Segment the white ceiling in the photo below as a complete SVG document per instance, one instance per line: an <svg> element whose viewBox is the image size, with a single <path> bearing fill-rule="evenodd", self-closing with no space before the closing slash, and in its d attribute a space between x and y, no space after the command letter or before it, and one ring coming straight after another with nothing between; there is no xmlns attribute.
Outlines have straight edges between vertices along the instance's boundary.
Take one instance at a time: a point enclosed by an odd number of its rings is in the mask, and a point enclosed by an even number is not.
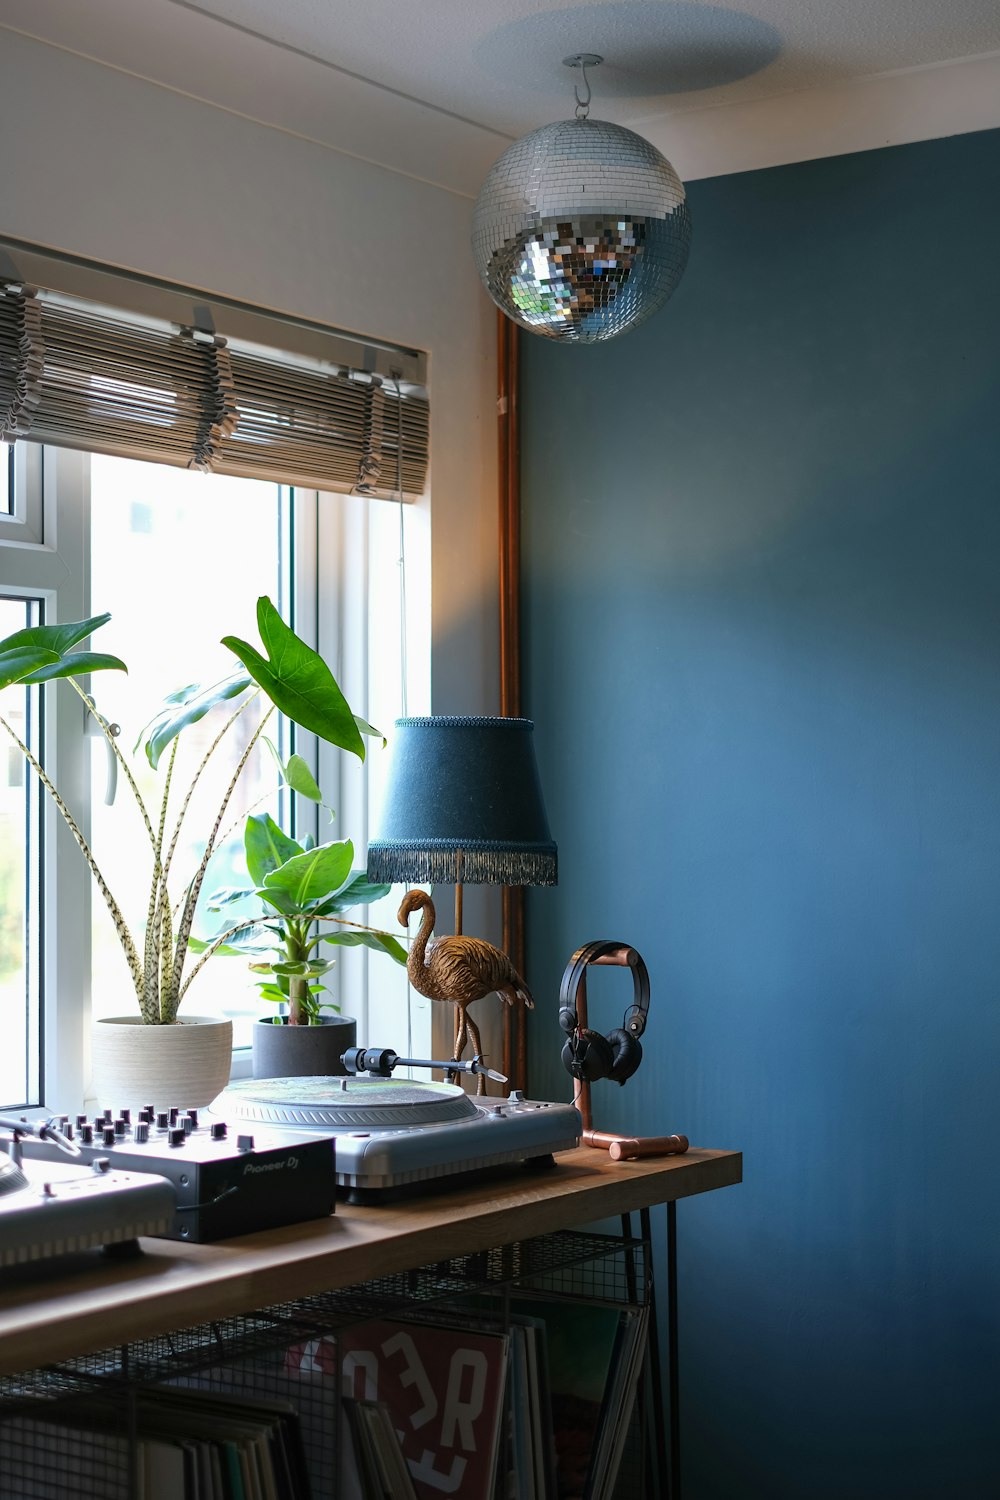
<svg viewBox="0 0 1000 1500"><path fill-rule="evenodd" d="M562 67L562 57L582 50L603 54L606 63L592 74L594 116L632 125L672 156L684 176L827 153L833 122L837 123L841 150L1000 123L1000 4L995 0L745 0L739 9L702 0L607 0L574 6L546 0L254 0L0 0L0 25L319 142L468 194L509 140L546 121L571 115L577 75ZM760 160L740 158L747 129L775 137ZM966 119L971 94L978 88L990 97ZM810 111L822 124L813 145L805 121ZM897 118L903 109L926 116L925 127ZM874 107L873 80L892 104ZM953 98L943 114L937 102L947 87ZM709 143L708 160L699 160L699 143Z"/></svg>

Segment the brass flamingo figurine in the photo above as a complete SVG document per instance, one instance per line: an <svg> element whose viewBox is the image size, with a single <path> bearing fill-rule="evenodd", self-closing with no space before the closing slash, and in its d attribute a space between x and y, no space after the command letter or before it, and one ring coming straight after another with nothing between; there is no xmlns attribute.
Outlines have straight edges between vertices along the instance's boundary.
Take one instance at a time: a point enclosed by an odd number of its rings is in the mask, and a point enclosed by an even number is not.
<svg viewBox="0 0 1000 1500"><path fill-rule="evenodd" d="M419 908L423 913L419 930L411 944L407 964L408 979L418 992L429 999L454 1003L459 1013L452 1060L459 1061L469 1039L476 1055L481 1055L481 1042L478 1028L468 1012L468 1005L495 991L506 1004L520 1002L532 1009L534 1002L524 982L505 953L485 941L461 935L443 936L430 940L437 916L433 902L427 891L416 889L406 895L399 909L397 921L407 928L410 915ZM480 1094L485 1092L485 1078L480 1074L477 1087Z"/></svg>

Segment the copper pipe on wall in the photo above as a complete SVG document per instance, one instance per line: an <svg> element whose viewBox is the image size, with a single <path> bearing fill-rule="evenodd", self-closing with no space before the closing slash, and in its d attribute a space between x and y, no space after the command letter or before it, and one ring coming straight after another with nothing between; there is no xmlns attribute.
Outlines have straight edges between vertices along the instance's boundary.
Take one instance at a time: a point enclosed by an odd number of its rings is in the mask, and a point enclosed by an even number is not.
<svg viewBox="0 0 1000 1500"><path fill-rule="evenodd" d="M520 613L521 532L518 385L518 327L498 310L497 315L498 380L497 401L498 435L499 618L500 708L501 716L521 716ZM511 1088L525 1088L527 1075L527 1041L524 1012L520 1007L503 1007L503 1072L509 1076ZM521 974L525 970L524 888L504 887L502 891L502 947Z"/></svg>

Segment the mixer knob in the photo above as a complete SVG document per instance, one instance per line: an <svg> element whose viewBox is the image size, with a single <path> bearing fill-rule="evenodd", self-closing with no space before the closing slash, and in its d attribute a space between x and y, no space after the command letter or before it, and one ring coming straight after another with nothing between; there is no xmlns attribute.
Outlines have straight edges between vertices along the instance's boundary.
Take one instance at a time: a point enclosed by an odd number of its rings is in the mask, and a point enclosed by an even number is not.
<svg viewBox="0 0 1000 1500"><path fill-rule="evenodd" d="M195 1107L187 1110L187 1116L191 1121L194 1128L198 1128L199 1120L198 1111Z"/></svg>
<svg viewBox="0 0 1000 1500"><path fill-rule="evenodd" d="M78 1129L88 1125L88 1116L85 1114L77 1114L75 1118L75 1123Z"/></svg>
<svg viewBox="0 0 1000 1500"><path fill-rule="evenodd" d="M152 1122L156 1113L155 1105L150 1103L144 1106L144 1112L148 1120Z"/></svg>
<svg viewBox="0 0 1000 1500"><path fill-rule="evenodd" d="M127 1130L127 1121L123 1115L116 1120L114 1124L114 1133L116 1137L124 1137Z"/></svg>
<svg viewBox="0 0 1000 1500"><path fill-rule="evenodd" d="M253 1134L238 1135L237 1140L237 1150L242 1153L249 1153L253 1151L255 1143Z"/></svg>
<svg viewBox="0 0 1000 1500"><path fill-rule="evenodd" d="M194 1129L194 1124L189 1115L186 1115L181 1122L179 1121L180 1127L185 1135L186 1136L191 1134Z"/></svg>
<svg viewBox="0 0 1000 1500"><path fill-rule="evenodd" d="M113 1110L109 1108L105 1108L103 1111L103 1121L107 1123L113 1123Z"/></svg>
<svg viewBox="0 0 1000 1500"><path fill-rule="evenodd" d="M143 1120L136 1124L134 1131L134 1140L136 1144L144 1144L148 1142L149 1134L149 1125L147 1121Z"/></svg>
<svg viewBox="0 0 1000 1500"><path fill-rule="evenodd" d="M56 1196L55 1188L51 1182L44 1182L42 1186L42 1193L44 1197L51 1198Z"/></svg>
<svg viewBox="0 0 1000 1500"><path fill-rule="evenodd" d="M84 1123L79 1128L80 1137L81 1143L88 1146L93 1143L94 1131L94 1127L88 1123Z"/></svg>
<svg viewBox="0 0 1000 1500"><path fill-rule="evenodd" d="M156 1123L158 1128L167 1130L169 1122L169 1115L167 1111L161 1111L156 1114Z"/></svg>
<svg viewBox="0 0 1000 1500"><path fill-rule="evenodd" d="M169 1112L169 1121L171 1126L176 1125L180 1110L176 1107L170 1107Z"/></svg>
<svg viewBox="0 0 1000 1500"><path fill-rule="evenodd" d="M131 1123L131 1108L122 1108L120 1112L120 1117L125 1123L127 1125Z"/></svg>
<svg viewBox="0 0 1000 1500"><path fill-rule="evenodd" d="M509 1098L510 1102L518 1104L525 1102L525 1095L521 1089L516 1089L511 1091Z"/></svg>
<svg viewBox="0 0 1000 1500"><path fill-rule="evenodd" d="M175 1147L182 1146L186 1140L186 1131L181 1127L174 1126L168 1130L168 1143L170 1147Z"/></svg>
<svg viewBox="0 0 1000 1500"><path fill-rule="evenodd" d="M110 1170L111 1166L110 1160L105 1157L98 1157L93 1159L91 1164L92 1170L95 1174L102 1174L106 1173Z"/></svg>
<svg viewBox="0 0 1000 1500"><path fill-rule="evenodd" d="M227 1123L221 1121L212 1123L210 1132L212 1140L222 1140L226 1138L227 1132Z"/></svg>
<svg viewBox="0 0 1000 1500"><path fill-rule="evenodd" d="M113 1147L116 1143L116 1131L114 1125L105 1125L102 1131L102 1141L104 1146L109 1147Z"/></svg>

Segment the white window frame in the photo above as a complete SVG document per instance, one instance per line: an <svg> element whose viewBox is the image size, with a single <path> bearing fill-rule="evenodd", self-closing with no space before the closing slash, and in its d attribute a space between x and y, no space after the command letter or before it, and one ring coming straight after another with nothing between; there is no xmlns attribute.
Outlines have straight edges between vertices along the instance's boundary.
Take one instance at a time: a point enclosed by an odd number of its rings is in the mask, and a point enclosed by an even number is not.
<svg viewBox="0 0 1000 1500"><path fill-rule="evenodd" d="M0 517L0 593L42 600L46 624L85 618L90 614L90 467L88 454L26 443L17 445L13 515ZM373 665L367 653L368 506L382 502L296 490L290 565L293 628L325 657L355 710L365 715ZM90 1080L90 922L93 885L67 827L46 798L43 802L42 1101L47 1109L71 1111L83 1106ZM334 991L346 1013L357 1015L360 1041L426 1056L430 1042L430 1011L415 1018L403 971L363 949L339 949ZM338 815L332 827L312 803L296 796L291 822L297 838L309 833L319 840L352 837L357 865L363 865L368 835L367 781L344 763L353 759L297 729L294 748L306 759ZM43 751L47 768L88 838L90 782L85 709L71 694L46 692ZM380 982L393 984L406 1011L405 1035L368 1038L370 958L394 972ZM249 1054L246 1050L234 1054L234 1077L249 1072ZM426 665L415 658L409 677L422 688ZM429 604L426 589L414 589L416 613ZM400 526L412 527L412 507L403 506Z"/></svg>

